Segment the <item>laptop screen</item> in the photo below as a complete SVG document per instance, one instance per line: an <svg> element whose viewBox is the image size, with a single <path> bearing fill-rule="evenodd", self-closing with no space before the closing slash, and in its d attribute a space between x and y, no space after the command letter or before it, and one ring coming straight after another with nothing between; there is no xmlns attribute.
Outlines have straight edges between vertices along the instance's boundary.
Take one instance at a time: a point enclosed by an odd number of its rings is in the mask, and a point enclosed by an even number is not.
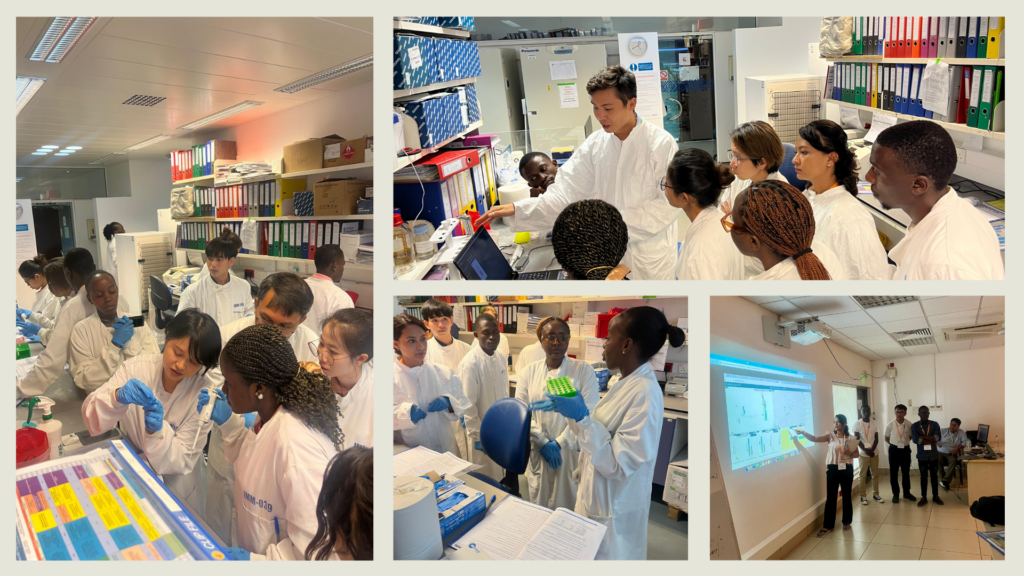
<svg viewBox="0 0 1024 576"><path fill-rule="evenodd" d="M513 278L513 270L498 247L485 229L481 227L453 261L466 280L509 280Z"/></svg>

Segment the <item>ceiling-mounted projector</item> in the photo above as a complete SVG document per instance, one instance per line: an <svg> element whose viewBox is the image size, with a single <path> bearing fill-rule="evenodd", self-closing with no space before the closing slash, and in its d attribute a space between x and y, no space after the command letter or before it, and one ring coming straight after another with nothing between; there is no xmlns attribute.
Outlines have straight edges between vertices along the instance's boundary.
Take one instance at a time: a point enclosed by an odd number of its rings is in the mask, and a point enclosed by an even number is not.
<svg viewBox="0 0 1024 576"><path fill-rule="evenodd" d="M803 345L809 345L817 342L825 338L831 338L831 330L816 317L797 320L784 322L779 322L778 326L789 329L791 341Z"/></svg>

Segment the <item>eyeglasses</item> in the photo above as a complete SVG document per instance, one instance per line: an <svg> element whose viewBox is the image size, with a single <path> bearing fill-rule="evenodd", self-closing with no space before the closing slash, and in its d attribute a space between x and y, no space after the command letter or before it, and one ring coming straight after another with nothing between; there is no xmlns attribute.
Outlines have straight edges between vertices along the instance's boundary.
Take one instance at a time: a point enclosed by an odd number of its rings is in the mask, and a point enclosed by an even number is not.
<svg viewBox="0 0 1024 576"><path fill-rule="evenodd" d="M556 340L560 342L568 342L570 339L570 335L560 335L550 334L542 337L549 342L556 342Z"/></svg>
<svg viewBox="0 0 1024 576"><path fill-rule="evenodd" d="M730 233L735 230L738 233L745 233L750 234L749 230L743 226L735 225L732 219L732 213L730 208L722 217L721 222L724 230L728 233Z"/></svg>
<svg viewBox="0 0 1024 576"><path fill-rule="evenodd" d="M737 156L732 150L729 150L728 153L729 160L731 161L736 160L734 161L740 162L744 161L751 160L751 158L745 158Z"/></svg>
<svg viewBox="0 0 1024 576"><path fill-rule="evenodd" d="M665 191L667 189L671 189L675 190L675 188L667 184L667 177L663 177L660 181L659 184L661 191Z"/></svg>
<svg viewBox="0 0 1024 576"><path fill-rule="evenodd" d="M318 356L318 359L321 355L322 345L322 341L318 340L316 341L312 341L307 344L312 353ZM328 353L325 353L324 356L330 359L330 365L333 365L336 361L351 358L351 356L333 356ZM326 362L323 364L327 364Z"/></svg>

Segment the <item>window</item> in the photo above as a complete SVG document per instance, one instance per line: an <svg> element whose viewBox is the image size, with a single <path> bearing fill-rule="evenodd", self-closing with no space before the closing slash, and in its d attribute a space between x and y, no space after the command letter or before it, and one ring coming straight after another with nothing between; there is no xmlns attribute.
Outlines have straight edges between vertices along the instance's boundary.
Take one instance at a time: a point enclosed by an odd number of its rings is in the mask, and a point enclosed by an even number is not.
<svg viewBox="0 0 1024 576"><path fill-rule="evenodd" d="M846 384L833 382L833 402L834 414L843 414L847 419L847 425L852 436L855 422L858 418L857 388ZM855 471L860 463L855 459L854 464Z"/></svg>

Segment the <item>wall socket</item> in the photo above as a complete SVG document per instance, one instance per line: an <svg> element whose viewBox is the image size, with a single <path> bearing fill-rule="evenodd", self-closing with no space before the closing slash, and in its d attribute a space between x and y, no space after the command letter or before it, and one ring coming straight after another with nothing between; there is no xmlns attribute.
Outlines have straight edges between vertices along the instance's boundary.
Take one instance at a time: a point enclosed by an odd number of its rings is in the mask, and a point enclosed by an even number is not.
<svg viewBox="0 0 1024 576"><path fill-rule="evenodd" d="M966 149L959 147L956 148L957 158L958 163L967 163Z"/></svg>

